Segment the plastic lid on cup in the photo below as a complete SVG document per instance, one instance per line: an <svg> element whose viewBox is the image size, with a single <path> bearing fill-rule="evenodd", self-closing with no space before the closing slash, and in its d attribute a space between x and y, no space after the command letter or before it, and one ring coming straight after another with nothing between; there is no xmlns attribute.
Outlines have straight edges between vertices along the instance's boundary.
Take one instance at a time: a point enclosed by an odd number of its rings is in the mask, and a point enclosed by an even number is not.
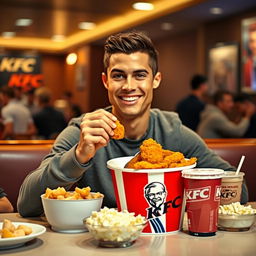
<svg viewBox="0 0 256 256"><path fill-rule="evenodd" d="M182 177L190 179L215 179L222 178L224 175L224 170L220 169L210 168L195 168L193 169L183 170L182 173Z"/></svg>
<svg viewBox="0 0 256 256"><path fill-rule="evenodd" d="M225 171L224 175L223 176L223 177L228 178L237 178L237 177L241 178L246 174L243 172L239 172L237 176L236 173L237 172L231 171Z"/></svg>

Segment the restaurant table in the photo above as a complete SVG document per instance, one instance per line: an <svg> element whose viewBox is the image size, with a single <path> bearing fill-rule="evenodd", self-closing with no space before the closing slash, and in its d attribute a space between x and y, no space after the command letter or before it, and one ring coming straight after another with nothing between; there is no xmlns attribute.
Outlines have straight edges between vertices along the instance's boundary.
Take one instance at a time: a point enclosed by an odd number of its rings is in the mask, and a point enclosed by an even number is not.
<svg viewBox="0 0 256 256"><path fill-rule="evenodd" d="M256 222L249 231L237 232L217 231L216 236L208 237L196 237L188 234L185 219L183 231L164 235L154 235L142 234L131 247L123 248L105 248L99 247L96 241L92 238L88 232L73 234L58 233L51 230L50 226L44 218L23 218L17 213L10 213L8 214L0 214L0 223L4 219L8 219L14 222L23 222L39 224L44 226L48 229L45 233L20 247L9 249L1 249L0 254L16 256L52 256L64 256L68 255L73 256L116 256L114 255L123 256L162 256L166 255L175 256L248 256L256 256Z"/></svg>

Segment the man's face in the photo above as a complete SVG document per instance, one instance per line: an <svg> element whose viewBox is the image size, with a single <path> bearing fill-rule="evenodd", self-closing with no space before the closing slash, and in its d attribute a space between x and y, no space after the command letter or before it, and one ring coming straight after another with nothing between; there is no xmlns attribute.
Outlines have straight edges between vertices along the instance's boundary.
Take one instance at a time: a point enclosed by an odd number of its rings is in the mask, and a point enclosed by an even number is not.
<svg viewBox="0 0 256 256"><path fill-rule="evenodd" d="M251 31L253 32L249 32L249 47L252 52L252 55L256 57L256 31Z"/></svg>
<svg viewBox="0 0 256 256"><path fill-rule="evenodd" d="M224 97L223 98L222 101L218 103L218 106L224 113L229 114L232 110L234 106L234 103L232 95L226 94L222 96Z"/></svg>
<svg viewBox="0 0 256 256"><path fill-rule="evenodd" d="M109 101L113 107L113 113L128 119L142 116L145 112L149 111L153 97L153 89L158 87L161 80L161 74L157 73L153 78L152 70L149 65L149 57L147 53L136 52L135 53L129 54L118 53L114 54L110 57L109 66L107 70L107 74L102 74L102 79L105 86L108 90Z"/></svg>
<svg viewBox="0 0 256 256"><path fill-rule="evenodd" d="M154 187L151 187L146 195L146 197L150 205L154 206L152 207L157 207L161 206L164 202L166 195L166 193L164 191L162 186L158 185Z"/></svg>

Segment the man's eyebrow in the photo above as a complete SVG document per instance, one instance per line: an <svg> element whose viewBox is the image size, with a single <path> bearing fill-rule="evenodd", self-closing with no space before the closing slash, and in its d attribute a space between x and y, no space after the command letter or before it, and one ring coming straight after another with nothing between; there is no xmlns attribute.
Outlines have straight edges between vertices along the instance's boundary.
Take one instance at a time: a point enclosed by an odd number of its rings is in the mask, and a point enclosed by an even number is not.
<svg viewBox="0 0 256 256"><path fill-rule="evenodd" d="M134 73L139 73L144 72L148 74L149 72L145 69L138 69L140 70L135 70Z"/></svg>
<svg viewBox="0 0 256 256"><path fill-rule="evenodd" d="M139 70L134 70L133 73L137 74L135 73L139 73L144 72L148 74L150 73L145 69L137 69ZM121 73L125 73L125 71L120 69L115 69L117 68L113 69L112 69L110 73L118 72Z"/></svg>
<svg viewBox="0 0 256 256"><path fill-rule="evenodd" d="M120 72L124 73L124 71L120 69L113 69L112 68L111 73L116 72Z"/></svg>

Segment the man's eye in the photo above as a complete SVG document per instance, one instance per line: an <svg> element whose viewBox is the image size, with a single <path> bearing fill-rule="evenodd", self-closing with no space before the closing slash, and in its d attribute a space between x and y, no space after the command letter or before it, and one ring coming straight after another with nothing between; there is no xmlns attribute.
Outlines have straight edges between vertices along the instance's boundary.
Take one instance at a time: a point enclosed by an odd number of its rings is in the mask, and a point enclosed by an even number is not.
<svg viewBox="0 0 256 256"><path fill-rule="evenodd" d="M123 79L124 77L124 75L122 74L114 74L113 73L112 78L116 80Z"/></svg>
<svg viewBox="0 0 256 256"><path fill-rule="evenodd" d="M144 79L147 75L147 74L143 72L144 73L137 73L136 76L137 79Z"/></svg>

